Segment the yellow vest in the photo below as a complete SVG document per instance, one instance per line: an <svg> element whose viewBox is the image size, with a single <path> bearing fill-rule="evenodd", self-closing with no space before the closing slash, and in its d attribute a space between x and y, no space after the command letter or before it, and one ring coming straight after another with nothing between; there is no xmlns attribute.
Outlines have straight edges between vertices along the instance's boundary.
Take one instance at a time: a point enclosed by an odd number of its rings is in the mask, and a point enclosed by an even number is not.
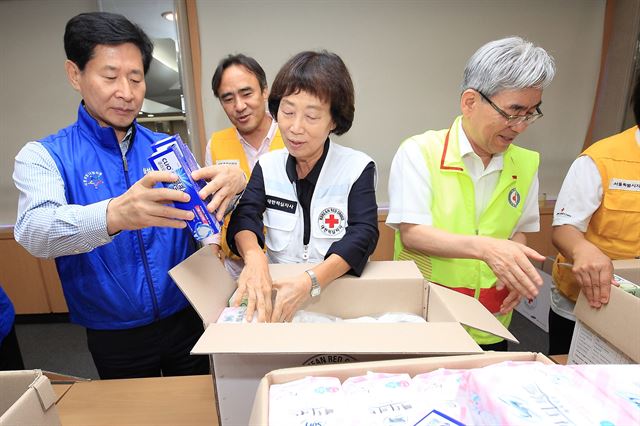
<svg viewBox="0 0 640 426"><path fill-rule="evenodd" d="M490 201L476 222L475 205L475 194L472 178L467 174L459 151L458 132L461 117L457 117L450 130L429 131L414 138L419 144L430 173L432 192L432 223L435 228L458 234L486 236L503 239L509 239L518 222L539 163L538 153L512 145L503 154L503 169ZM413 260L427 280L449 287L476 298L493 313L497 312L508 291L498 292L495 288L496 276L485 262L473 259L446 258L427 255L418 251L405 249L401 242L400 233L396 232L394 258L400 260ZM491 344L499 342L501 338L473 329L467 329L478 344ZM495 316L507 327L510 323L512 314Z"/></svg>
<svg viewBox="0 0 640 426"><path fill-rule="evenodd" d="M587 155L593 160L601 176L603 193L601 205L592 216L585 234L585 238L599 248L602 252L613 260L633 258L640 255L640 148L635 136L638 127L633 127L623 132L597 142L585 150L581 155ZM562 254L558 254L553 269L554 282L559 291L571 300L576 301L580 288L571 269L567 267L558 267L558 263L571 263Z"/></svg>
<svg viewBox="0 0 640 426"><path fill-rule="evenodd" d="M213 165L222 164L236 164L242 169L249 179L251 172L246 155L241 142L238 137L237 131L235 127L231 127L226 129L213 133L210 140L210 146L209 153ZM231 215L228 215L225 219L221 233L221 247L226 256L236 259L239 257L232 253L226 241L226 235ZM270 151L284 148L284 144L279 129L277 129L271 142Z"/></svg>

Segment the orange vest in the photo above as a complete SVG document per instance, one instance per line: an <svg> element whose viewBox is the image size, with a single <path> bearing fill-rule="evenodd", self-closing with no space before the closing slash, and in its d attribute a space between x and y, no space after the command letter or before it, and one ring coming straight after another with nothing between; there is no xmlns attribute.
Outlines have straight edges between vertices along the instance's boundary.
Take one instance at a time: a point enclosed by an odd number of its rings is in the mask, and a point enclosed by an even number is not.
<svg viewBox="0 0 640 426"><path fill-rule="evenodd" d="M623 132L597 142L583 152L593 160L601 176L603 193L601 205L592 216L585 234L585 238L599 248L602 252L613 260L633 258L640 255L640 148L635 135L638 127L634 127ZM574 302L581 290L570 267L559 267L557 263L571 263L562 254L558 254L553 269L553 278L558 290Z"/></svg>
<svg viewBox="0 0 640 426"><path fill-rule="evenodd" d="M213 165L226 164L234 164L239 166L249 179L251 172L245 152L235 127L232 127L216 132L211 135L209 154ZM231 214L227 215L225 219L221 233L221 247L226 256L236 259L238 258L229 248L226 239L226 235ZM284 148L284 144L279 129L277 129L271 142L270 151Z"/></svg>

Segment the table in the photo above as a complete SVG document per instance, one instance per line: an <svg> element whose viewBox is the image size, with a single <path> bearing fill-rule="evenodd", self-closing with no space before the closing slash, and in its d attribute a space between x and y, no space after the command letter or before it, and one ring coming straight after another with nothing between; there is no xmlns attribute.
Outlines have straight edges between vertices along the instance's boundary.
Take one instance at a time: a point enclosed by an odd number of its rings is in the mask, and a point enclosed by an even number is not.
<svg viewBox="0 0 640 426"><path fill-rule="evenodd" d="M191 425L218 425L217 413L214 400L213 384L211 375L114 380L100 380L75 383L71 385L54 385L54 390L60 398L57 403L57 407L62 425Z"/></svg>

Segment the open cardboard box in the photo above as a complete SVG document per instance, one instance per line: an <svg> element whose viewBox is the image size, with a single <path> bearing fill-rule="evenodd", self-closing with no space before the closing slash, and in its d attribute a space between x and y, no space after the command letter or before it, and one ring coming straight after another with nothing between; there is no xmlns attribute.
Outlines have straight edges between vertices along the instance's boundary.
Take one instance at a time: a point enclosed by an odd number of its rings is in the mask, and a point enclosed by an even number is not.
<svg viewBox="0 0 640 426"><path fill-rule="evenodd" d="M351 377L364 375L368 372L380 372L396 374L407 373L411 377L441 368L456 369L465 369L478 368L506 361L536 361L548 364L554 363L543 355L538 353L522 352L487 352L482 354L459 356L420 358L372 362L365 362L353 364L328 365L281 369L266 374L261 380L257 390L251 415L249 425L267 425L269 417L269 389L272 384L281 384L311 376L317 376L336 377L342 382Z"/></svg>
<svg viewBox="0 0 640 426"><path fill-rule="evenodd" d="M409 323L384 324L356 323L311 324L307 323L215 324L237 285L208 247L204 247L171 270L170 274L204 321L206 329L190 353L211 355L218 408L221 425L247 424L252 401L261 378L270 371L286 367L330 363L405 358L429 355L468 354L483 352L461 325L474 327L515 342L515 337L475 299L424 281L423 277L413 262L369 262L361 277L345 276L335 281L301 309L348 318L391 312L405 312L420 315L429 322L423 324ZM312 266L308 264L269 265L271 275L274 280L302 272Z"/></svg>
<svg viewBox="0 0 640 426"><path fill-rule="evenodd" d="M60 425L60 419L55 405L58 398L54 391L49 378L40 370L18 370L14 371L0 371L0 426L21 425L43 425L47 426Z"/></svg>
<svg viewBox="0 0 640 426"><path fill-rule="evenodd" d="M640 363L640 333L637 328L640 323L640 298L630 294L616 287L612 286L609 303L599 309L591 308L585 296L580 292L574 311L576 318L576 323L569 353L568 364L607 364ZM613 261L614 273L636 284L640 284L640 259Z"/></svg>

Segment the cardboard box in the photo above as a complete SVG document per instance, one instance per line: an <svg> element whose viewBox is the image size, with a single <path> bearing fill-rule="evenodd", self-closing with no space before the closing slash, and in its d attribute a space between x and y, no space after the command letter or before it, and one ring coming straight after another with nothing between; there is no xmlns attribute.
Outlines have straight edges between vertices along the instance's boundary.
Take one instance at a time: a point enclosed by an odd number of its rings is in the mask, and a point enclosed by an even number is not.
<svg viewBox="0 0 640 426"><path fill-rule="evenodd" d="M307 376L322 376L337 377L342 382L350 377L364 375L369 371L391 373L395 374L406 373L412 377L419 374L429 372L439 368L460 369L478 368L505 361L537 361L547 364L553 364L553 362L543 355L538 353L522 352L489 352L482 354L459 356L437 357L371 362L365 362L348 365L329 365L282 369L270 372L264 376L261 380L256 393L249 423L251 425L267 425L269 417L268 407L269 399L269 387L273 384L280 384L303 378Z"/></svg>
<svg viewBox="0 0 640 426"><path fill-rule="evenodd" d="M580 292L574 311L577 320L569 352L568 364L617 364L640 363L640 333L638 327L640 323L640 299L616 287L612 287L609 303L599 309L591 308L585 296ZM637 284L640 283L640 259L613 261L615 274Z"/></svg>
<svg viewBox="0 0 640 426"><path fill-rule="evenodd" d="M39 370L21 370L17 371L8 371L0 372L0 426L21 425L61 425L55 403L58 399L48 378Z"/></svg>
<svg viewBox="0 0 640 426"><path fill-rule="evenodd" d="M247 424L252 400L260 379L270 371L286 367L342 362L367 361L430 355L478 353L483 352L461 325L471 326L515 342L518 341L477 300L445 288L427 283L413 262L369 262L361 277L343 276L327 287L318 298L310 301L303 309L345 318L351 318L388 312L406 312L423 316L429 323L367 324L363 323L303 324L215 324L216 321L237 286L216 257L205 247L171 270L170 274L205 322L206 330L192 350L193 354L211 354L221 425ZM313 266L309 264L269 265L273 280L299 273Z"/></svg>

